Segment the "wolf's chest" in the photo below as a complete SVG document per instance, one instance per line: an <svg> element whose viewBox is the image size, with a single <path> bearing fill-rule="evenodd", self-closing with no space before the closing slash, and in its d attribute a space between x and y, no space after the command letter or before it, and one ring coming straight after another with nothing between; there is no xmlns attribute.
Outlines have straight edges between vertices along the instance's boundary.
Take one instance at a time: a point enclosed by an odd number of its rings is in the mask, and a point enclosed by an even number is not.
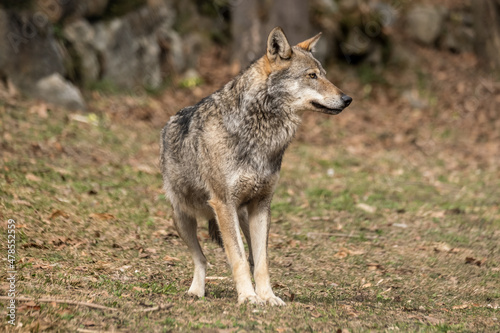
<svg viewBox="0 0 500 333"><path fill-rule="evenodd" d="M233 177L231 186L229 187L233 190L231 192L232 197L237 199L240 204L259 198L264 198L272 194L279 177L279 173L271 174L265 176L254 173L241 173Z"/></svg>

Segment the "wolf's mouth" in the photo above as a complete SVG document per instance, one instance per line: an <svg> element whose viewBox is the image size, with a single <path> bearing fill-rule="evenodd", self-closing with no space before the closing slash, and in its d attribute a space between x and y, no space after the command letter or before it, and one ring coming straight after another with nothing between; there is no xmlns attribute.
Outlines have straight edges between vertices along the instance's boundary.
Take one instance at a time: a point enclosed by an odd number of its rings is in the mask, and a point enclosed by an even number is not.
<svg viewBox="0 0 500 333"><path fill-rule="evenodd" d="M313 102L310 103L320 112L326 113L329 114L339 114L344 109L340 108L329 108L323 105L313 101Z"/></svg>

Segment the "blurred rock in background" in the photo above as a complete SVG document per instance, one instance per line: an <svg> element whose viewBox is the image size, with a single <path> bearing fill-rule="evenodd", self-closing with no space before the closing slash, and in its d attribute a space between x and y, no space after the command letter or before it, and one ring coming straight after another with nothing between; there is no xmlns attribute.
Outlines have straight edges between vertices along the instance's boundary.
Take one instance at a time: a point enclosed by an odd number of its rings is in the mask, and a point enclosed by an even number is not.
<svg viewBox="0 0 500 333"><path fill-rule="evenodd" d="M231 60L240 69L264 53L267 35L274 26L282 26L291 42L296 43L321 31L323 35L316 51L317 57L328 65L342 61L352 65L361 64L379 71L388 64L411 65L414 57L409 47L413 43L457 53L474 52L479 13L474 14L471 1L460 1L459 5L445 7L446 2L370 0L214 0L127 0L3 0L0 6L0 77L26 96L45 99L49 91L59 91L50 98L52 103L83 109L85 104L78 90L90 88L102 82L119 90L130 91L160 88L174 77L200 82L198 71L200 54L215 44L231 52ZM498 0L480 0L485 3ZM43 87L50 83L53 87Z"/></svg>
<svg viewBox="0 0 500 333"><path fill-rule="evenodd" d="M418 5L410 9L406 16L407 28L407 34L416 41L428 46L434 45L437 41L437 40L443 32L444 23L448 14L446 8L434 5Z"/></svg>

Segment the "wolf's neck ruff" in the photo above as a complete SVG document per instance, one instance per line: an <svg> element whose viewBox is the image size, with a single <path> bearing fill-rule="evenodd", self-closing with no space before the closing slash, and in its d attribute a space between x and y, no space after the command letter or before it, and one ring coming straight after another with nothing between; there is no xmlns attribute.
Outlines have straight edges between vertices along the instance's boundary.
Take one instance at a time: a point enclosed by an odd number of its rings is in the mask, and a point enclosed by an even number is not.
<svg viewBox="0 0 500 333"><path fill-rule="evenodd" d="M263 59L259 60L213 95L214 103L232 101L234 96L240 96L232 103L219 106L223 111L223 125L235 144L237 159L244 161L253 160L254 164L259 169L269 162L273 163L273 172L279 170L284 152L292 140L294 136L301 119L289 105L289 100L293 97L278 85L273 83L275 74L268 75L262 75L260 63Z"/></svg>

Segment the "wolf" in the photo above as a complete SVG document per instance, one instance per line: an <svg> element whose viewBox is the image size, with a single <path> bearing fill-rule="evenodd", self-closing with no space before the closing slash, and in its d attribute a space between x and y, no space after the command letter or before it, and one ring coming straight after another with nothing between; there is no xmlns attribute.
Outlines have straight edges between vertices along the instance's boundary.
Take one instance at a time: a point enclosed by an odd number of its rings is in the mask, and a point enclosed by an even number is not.
<svg viewBox="0 0 500 333"><path fill-rule="evenodd" d="M270 223L270 203L278 181L283 156L301 121L302 111L312 111L335 115L351 104L352 98L346 95L326 78L326 73L319 61L314 58L312 50L320 37L321 33L294 46L290 45L282 29L276 26L268 35L266 53L219 90L201 100L198 104L184 108L171 118L161 132L160 163L166 195L172 205L174 222L179 235L187 245L194 262L194 273L192 283L186 294L199 297L204 297L207 261L200 246L197 236L197 223L208 221L209 233L224 249L232 271L240 304L244 302L282 306L286 304L272 291L269 274L267 246ZM249 249L249 257L247 262L240 227ZM250 267L254 275L255 289L252 284Z"/></svg>

